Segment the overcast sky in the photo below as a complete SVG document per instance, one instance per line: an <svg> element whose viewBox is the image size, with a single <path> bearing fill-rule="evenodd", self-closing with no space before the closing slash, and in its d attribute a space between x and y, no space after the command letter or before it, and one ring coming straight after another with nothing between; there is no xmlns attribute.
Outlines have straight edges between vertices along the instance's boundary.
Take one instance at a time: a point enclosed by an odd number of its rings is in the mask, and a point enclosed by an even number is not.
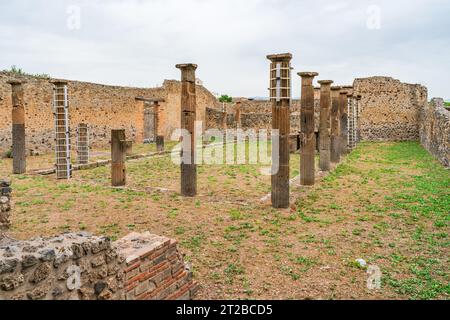
<svg viewBox="0 0 450 320"><path fill-rule="evenodd" d="M179 71L174 67L176 63L191 62L199 64L197 75L211 91L236 96L267 96L268 68L267 54L290 52L294 55L294 96L300 95L297 71L315 71L320 73L319 79L330 79L339 84L350 84L354 78L378 75L392 76L405 82L425 84L429 89L430 97L438 96L450 99L450 1L444 0L302 1L297 0L56 0L0 0L0 70L16 65L31 73L47 73L54 77L110 84L147 87L161 85L164 79L180 79Z"/></svg>

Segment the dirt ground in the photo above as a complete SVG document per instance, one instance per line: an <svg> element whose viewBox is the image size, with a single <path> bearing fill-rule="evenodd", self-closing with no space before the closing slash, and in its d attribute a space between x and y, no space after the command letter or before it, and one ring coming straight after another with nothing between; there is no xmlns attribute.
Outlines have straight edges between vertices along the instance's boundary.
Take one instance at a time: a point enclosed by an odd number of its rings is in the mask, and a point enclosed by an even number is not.
<svg viewBox="0 0 450 320"><path fill-rule="evenodd" d="M13 207L11 236L22 239L40 235L54 235L62 232L83 230L117 239L132 231L146 231L177 239L186 260L193 264L195 278L202 286L198 299L450 299L449 266L450 172L437 163L417 142L400 143L363 143L331 173L313 187L307 188L294 184L291 191L292 205L289 210L276 210L260 199L270 192L270 177L261 174L259 165L212 165L199 167L199 197L188 199L179 196L179 167L171 162L170 156L142 159L127 163L127 188L119 189L110 188L110 167L102 167L87 171L77 171L71 181L56 181L54 176L10 176L11 160L1 160L0 177L12 178L13 184ZM363 259L381 271L381 289L371 290L367 288L368 270L356 263L355 259ZM51 167L52 155L28 158L29 168L34 169ZM291 161L291 178L299 175L299 155L293 155ZM147 147L139 147L135 152L152 151ZM97 150L99 157L107 155L107 150Z"/></svg>

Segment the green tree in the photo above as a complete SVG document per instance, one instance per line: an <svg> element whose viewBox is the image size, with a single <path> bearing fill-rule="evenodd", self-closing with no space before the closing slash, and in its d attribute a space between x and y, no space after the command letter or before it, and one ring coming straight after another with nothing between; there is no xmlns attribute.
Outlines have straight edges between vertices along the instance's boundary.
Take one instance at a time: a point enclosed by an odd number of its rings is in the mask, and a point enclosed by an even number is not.
<svg viewBox="0 0 450 320"><path fill-rule="evenodd" d="M231 103L233 101L232 97L231 97L227 95L222 95L219 99L220 102L225 103Z"/></svg>

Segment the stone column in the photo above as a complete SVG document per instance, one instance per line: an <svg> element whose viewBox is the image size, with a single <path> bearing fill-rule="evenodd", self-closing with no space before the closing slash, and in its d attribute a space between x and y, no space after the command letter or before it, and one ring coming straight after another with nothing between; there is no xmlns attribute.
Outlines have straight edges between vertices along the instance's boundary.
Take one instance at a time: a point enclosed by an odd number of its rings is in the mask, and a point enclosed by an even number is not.
<svg viewBox="0 0 450 320"><path fill-rule="evenodd" d="M227 124L228 113L227 112L227 105L225 104L223 108L222 117L222 130L224 130L224 136L226 136Z"/></svg>
<svg viewBox="0 0 450 320"><path fill-rule="evenodd" d="M339 109L340 103L340 93L341 87L337 86L333 86L331 89L332 102L331 115L331 161L334 163L339 163L340 161L340 107Z"/></svg>
<svg viewBox="0 0 450 320"><path fill-rule="evenodd" d="M356 100L356 140L357 144L359 144L361 140L361 130L360 125L361 107L361 101L362 97L361 95L357 95Z"/></svg>
<svg viewBox="0 0 450 320"><path fill-rule="evenodd" d="M195 144L196 140L195 133L196 109L197 105L196 100L196 82L195 72L198 66L194 64L180 64L175 67L181 70L182 91L181 92L181 128L189 133L190 137L184 137L191 141L182 140L184 141L181 154L182 159L181 164L181 194L185 197L193 197L197 195L197 167L195 163L195 158L196 148Z"/></svg>
<svg viewBox="0 0 450 320"><path fill-rule="evenodd" d="M12 145L13 167L13 174L24 174L26 171L26 146L25 138L26 140L25 127L25 110L24 99L23 82L19 81L11 81L7 82L12 86L12 107L13 105L12 114Z"/></svg>
<svg viewBox="0 0 450 320"><path fill-rule="evenodd" d="M112 186L117 187L126 185L126 169L125 165L126 159L126 141L125 130L111 130L111 147L112 169L111 176L112 182Z"/></svg>
<svg viewBox="0 0 450 320"><path fill-rule="evenodd" d="M270 68L270 96L272 103L272 128L274 132L278 130L279 140L278 146L272 142L272 157L273 169L271 181L272 191L271 196L273 208L289 208L290 200L290 183L289 179L290 167L290 150L289 146L290 126L291 83L291 63L292 55L291 53L266 56L271 61Z"/></svg>
<svg viewBox="0 0 450 320"><path fill-rule="evenodd" d="M331 151L331 107L332 103L331 98L331 85L334 81L328 80L318 81L321 86L320 91L320 131L319 135L320 139L320 169L323 171L330 171Z"/></svg>
<svg viewBox="0 0 450 320"><path fill-rule="evenodd" d="M159 101L155 101L154 103L154 107L155 127L155 131L157 152L164 152L165 146L165 138L161 133L161 128L160 121L161 123L160 114L161 111L160 106L161 108Z"/></svg>
<svg viewBox="0 0 450 320"><path fill-rule="evenodd" d="M353 100L353 96L347 96L349 97L348 102L348 135L347 139L348 149L350 152L354 147L354 117Z"/></svg>
<svg viewBox="0 0 450 320"><path fill-rule="evenodd" d="M348 92L344 89L342 89L340 93L339 102L340 124L340 155L342 156L346 154L347 153L348 145Z"/></svg>
<svg viewBox="0 0 450 320"><path fill-rule="evenodd" d="M302 79L301 106L301 136L302 144L301 148L300 165L301 165L300 172L301 185L307 186L311 186L315 184L315 159L316 147L315 124L314 95L314 90L313 81L314 77L318 76L318 73L312 72L303 72L298 74Z"/></svg>
<svg viewBox="0 0 450 320"><path fill-rule="evenodd" d="M9 229L10 224L11 198L11 193L12 191L10 185L12 184L8 181L4 180L0 180L0 231Z"/></svg>
<svg viewBox="0 0 450 320"><path fill-rule="evenodd" d="M346 97L345 102L343 99L343 106L345 113L344 117L341 117L344 127L342 134L343 144L344 148L343 149L343 154L348 154L350 151L349 141L349 137L351 133L349 129L349 123L350 119L349 114L350 102L353 96L353 87L351 86L344 86L343 88L343 92L346 92Z"/></svg>
<svg viewBox="0 0 450 320"><path fill-rule="evenodd" d="M242 105L241 101L237 101L235 107L235 115L236 129L240 129L241 127L241 105Z"/></svg>

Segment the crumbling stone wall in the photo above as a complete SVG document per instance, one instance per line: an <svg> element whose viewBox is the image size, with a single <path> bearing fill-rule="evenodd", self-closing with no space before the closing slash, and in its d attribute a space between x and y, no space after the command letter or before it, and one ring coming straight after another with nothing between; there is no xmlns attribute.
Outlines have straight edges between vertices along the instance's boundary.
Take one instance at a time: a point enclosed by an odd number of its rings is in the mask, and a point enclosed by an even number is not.
<svg viewBox="0 0 450 320"><path fill-rule="evenodd" d="M142 143L144 127L144 107L142 102L135 101L135 97L156 98L166 100L161 105L161 111L160 118L161 130L160 134L169 139L174 129L180 127L180 105L181 83L173 80L166 80L161 88L138 88L111 86L75 81L68 81L70 111L70 128L77 128L79 123L85 123L89 125L91 146L95 147L104 148L109 146L111 129L126 129L127 139ZM20 77L24 82L24 94L26 118L26 145L28 154L40 154L54 151L54 123L52 105L52 86L48 80L30 77ZM11 88L7 81L17 77L5 72L0 72L0 111L2 115L0 119L0 155L4 155L11 147L11 115L12 111ZM204 86L197 86L198 120L204 120L206 106L214 108L217 103L216 99ZM72 141L75 141L75 129L72 133Z"/></svg>
<svg viewBox="0 0 450 320"><path fill-rule="evenodd" d="M11 197L11 193L12 191L10 182L5 180L0 180L0 231L8 229L10 225Z"/></svg>
<svg viewBox="0 0 450 320"><path fill-rule="evenodd" d="M439 98L433 99L421 109L420 116L420 139L423 146L445 166L450 167L450 111L444 107L444 100Z"/></svg>
<svg viewBox="0 0 450 320"><path fill-rule="evenodd" d="M372 78L356 79L354 82L354 95L362 95L361 105L362 109L360 124L361 136L363 140L370 141L400 141L419 140L419 116L422 106L427 102L427 89L421 85L415 84L406 84L392 78L386 77L370 77Z"/></svg>
<svg viewBox="0 0 450 320"><path fill-rule="evenodd" d="M142 234L135 233L112 244L108 238L92 236L86 233L70 234L49 238L38 238L27 241L19 241L5 237L0 240L0 299L5 300L119 300L170 299L191 299L199 287L192 279L192 274L185 264L176 247L176 242L167 238L155 236L148 233Z"/></svg>

